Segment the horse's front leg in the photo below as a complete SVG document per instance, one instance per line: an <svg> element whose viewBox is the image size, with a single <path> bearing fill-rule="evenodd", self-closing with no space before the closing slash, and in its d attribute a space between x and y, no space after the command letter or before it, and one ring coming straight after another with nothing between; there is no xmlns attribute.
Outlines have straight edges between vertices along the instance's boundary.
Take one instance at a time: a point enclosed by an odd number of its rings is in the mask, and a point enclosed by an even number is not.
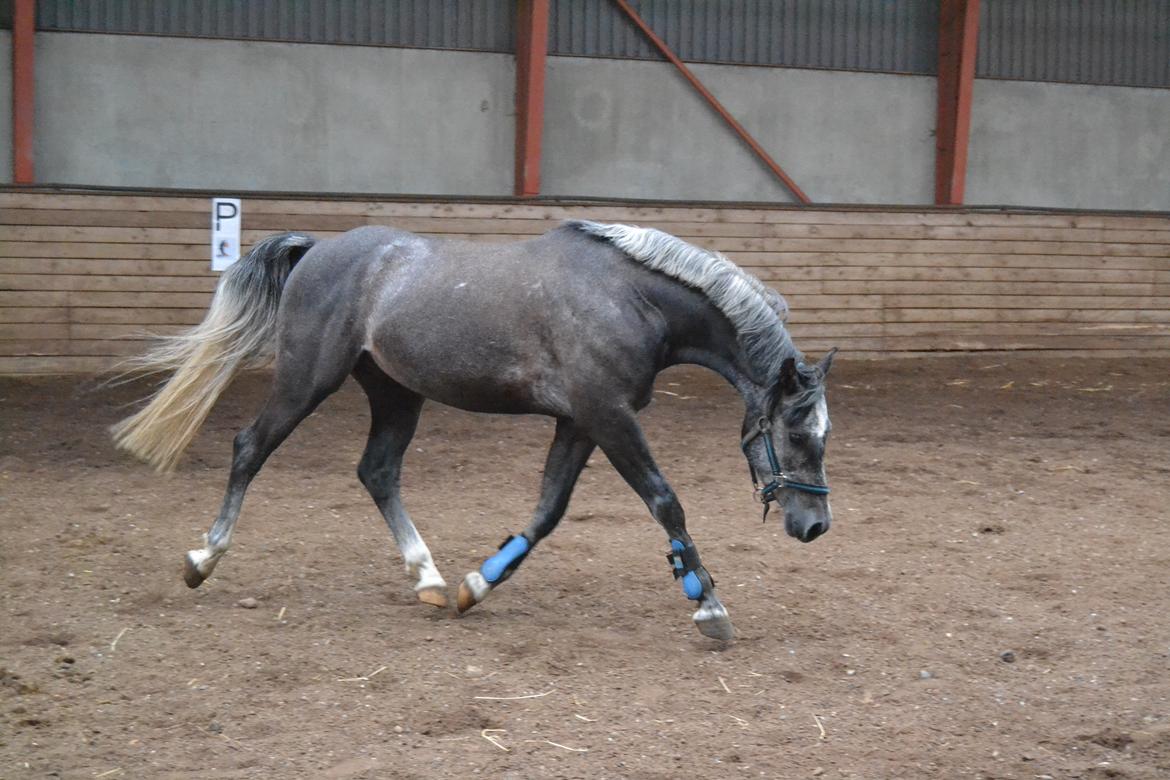
<svg viewBox="0 0 1170 780"><path fill-rule="evenodd" d="M532 521L520 535L511 537L504 542L497 553L486 560L479 570L467 573L460 587L458 597L458 610L462 613L483 600L493 588L501 583L511 575L535 545L555 528L566 510L573 488L595 445L593 441L579 431L570 420L560 419L557 423L555 436L547 457L542 483L541 496Z"/></svg>
<svg viewBox="0 0 1170 780"><path fill-rule="evenodd" d="M632 413L607 416L604 428L591 432L617 470L644 501L654 517L667 533L671 546L668 558L675 578L681 582L684 596L700 604L692 617L702 635L721 640L733 640L734 629L727 611L716 595L713 579L702 564L699 554L685 527L685 515L678 498L657 467L641 429Z"/></svg>

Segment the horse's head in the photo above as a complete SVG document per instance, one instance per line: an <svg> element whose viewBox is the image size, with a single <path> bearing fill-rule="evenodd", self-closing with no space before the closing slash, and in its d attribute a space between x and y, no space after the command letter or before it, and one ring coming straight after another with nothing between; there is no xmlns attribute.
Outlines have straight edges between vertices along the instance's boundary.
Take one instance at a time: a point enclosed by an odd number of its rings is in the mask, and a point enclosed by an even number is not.
<svg viewBox="0 0 1170 780"><path fill-rule="evenodd" d="M817 364L810 366L791 358L784 360L775 383L758 404L749 404L743 427L743 448L757 485L759 497L765 504L765 517L769 501L776 501L784 511L786 533L803 542L810 542L830 529L831 517L823 460L831 426L825 394L824 380L831 366L835 348Z"/></svg>

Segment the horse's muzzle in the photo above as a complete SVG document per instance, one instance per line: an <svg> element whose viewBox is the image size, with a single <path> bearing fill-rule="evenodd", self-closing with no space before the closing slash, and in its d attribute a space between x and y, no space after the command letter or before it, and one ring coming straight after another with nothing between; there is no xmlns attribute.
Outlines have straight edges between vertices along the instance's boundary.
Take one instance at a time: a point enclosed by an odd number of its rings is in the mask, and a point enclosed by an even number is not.
<svg viewBox="0 0 1170 780"><path fill-rule="evenodd" d="M821 522L814 522L805 528L802 535L798 537L802 542L807 543L816 539L828 530L828 524Z"/></svg>
<svg viewBox="0 0 1170 780"><path fill-rule="evenodd" d="M792 520L786 515L786 532L792 537L804 543L811 542L825 533L829 530L830 524L826 519L814 519L810 521Z"/></svg>

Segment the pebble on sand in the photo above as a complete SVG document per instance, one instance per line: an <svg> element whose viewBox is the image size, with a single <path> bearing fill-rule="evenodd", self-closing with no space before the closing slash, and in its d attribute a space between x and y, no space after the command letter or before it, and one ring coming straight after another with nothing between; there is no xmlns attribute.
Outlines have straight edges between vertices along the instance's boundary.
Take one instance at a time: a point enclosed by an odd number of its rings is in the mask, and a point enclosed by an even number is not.
<svg viewBox="0 0 1170 780"><path fill-rule="evenodd" d="M259 603L255 598L247 597L239 600L237 603L238 606L245 609L254 609L258 607Z"/></svg>

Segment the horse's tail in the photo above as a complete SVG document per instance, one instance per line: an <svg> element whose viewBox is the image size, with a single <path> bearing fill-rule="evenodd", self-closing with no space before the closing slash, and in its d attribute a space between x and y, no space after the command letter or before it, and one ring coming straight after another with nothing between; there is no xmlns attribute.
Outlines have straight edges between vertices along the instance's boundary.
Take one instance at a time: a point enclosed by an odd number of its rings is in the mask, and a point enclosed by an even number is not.
<svg viewBox="0 0 1170 780"><path fill-rule="evenodd" d="M221 277L204 322L179 335L166 338L144 355L129 359L120 366L120 375L169 373L173 374L140 411L112 426L111 430L116 446L153 465L159 471L171 471L224 389L239 370L264 364L271 357L275 343L277 312L283 286L293 267L317 240L307 235L288 233L269 237L255 244L247 256L227 270Z"/></svg>

